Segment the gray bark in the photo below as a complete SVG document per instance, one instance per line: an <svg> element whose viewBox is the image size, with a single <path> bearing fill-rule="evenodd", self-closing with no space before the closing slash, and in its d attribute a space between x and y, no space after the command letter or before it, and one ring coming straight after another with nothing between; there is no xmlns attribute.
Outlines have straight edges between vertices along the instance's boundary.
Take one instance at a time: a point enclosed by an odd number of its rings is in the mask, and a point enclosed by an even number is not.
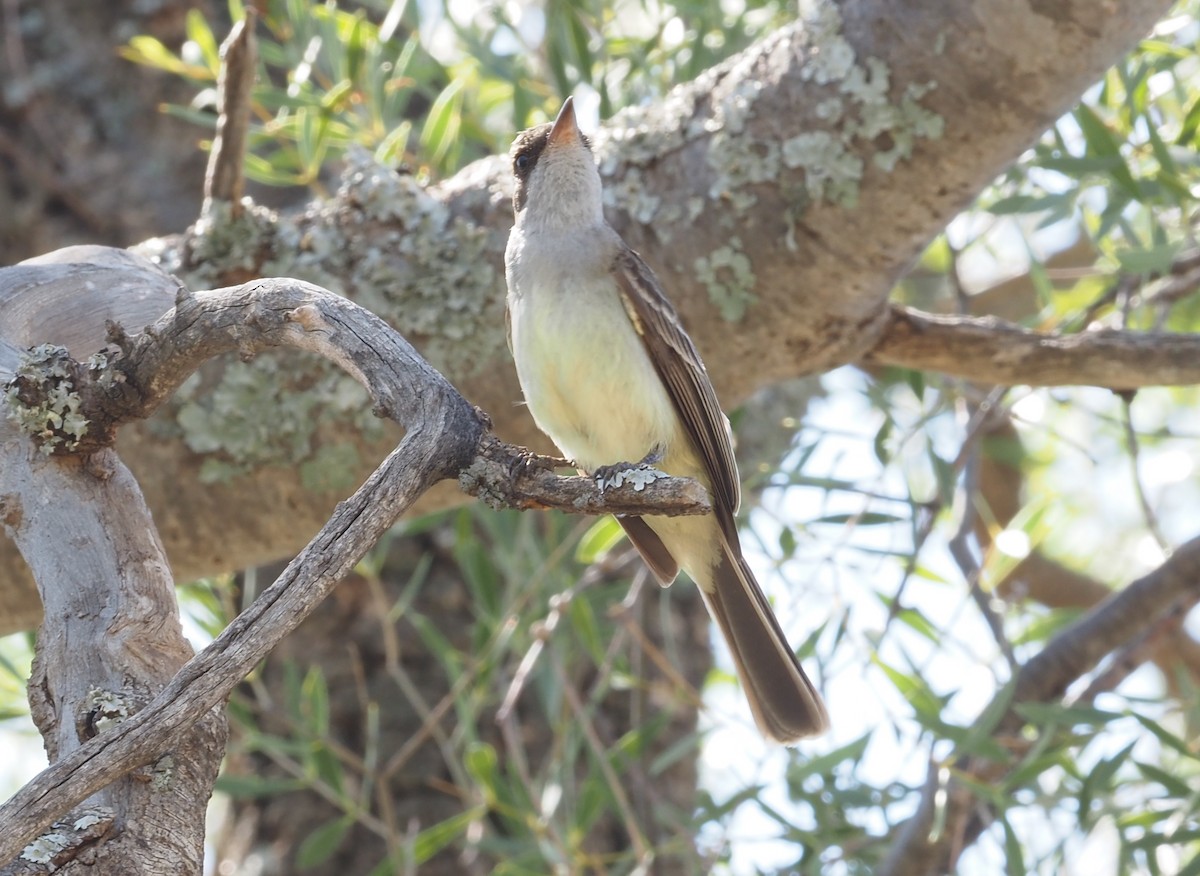
<svg viewBox="0 0 1200 876"><path fill-rule="evenodd" d="M161 544L136 481L114 452L105 449L84 458L44 455L8 417L0 417L0 522L32 569L44 609L29 688L32 713L52 763L78 752L89 739L109 733L143 708L193 655L180 626L173 582ZM78 871L130 874L200 874L203 865L205 808L224 752L226 724L221 710L200 710L189 727L156 751L152 762L130 774L115 773L62 825L44 833L0 873L21 873ZM94 265L90 277L173 294L173 281L119 251L107 267ZM61 265L42 265L25 270L50 275L50 280L31 292L55 305L55 293L67 291ZM32 310L11 299L12 311L0 309L8 326L34 319ZM12 346L0 341L0 375L16 369L21 356ZM0 397L0 412L8 412L7 401ZM12 856L0 854L0 867Z"/></svg>

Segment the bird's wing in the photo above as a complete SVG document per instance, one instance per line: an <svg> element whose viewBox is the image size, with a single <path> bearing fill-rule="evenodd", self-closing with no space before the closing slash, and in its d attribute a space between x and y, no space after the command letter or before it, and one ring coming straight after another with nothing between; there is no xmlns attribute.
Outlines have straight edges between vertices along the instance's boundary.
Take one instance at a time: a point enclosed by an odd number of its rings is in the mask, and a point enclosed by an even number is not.
<svg viewBox="0 0 1200 876"><path fill-rule="evenodd" d="M637 253L624 245L616 256L612 269L626 310L648 353L709 476L714 502L724 527L731 527L740 502L740 487L728 420L721 409L703 362L653 273Z"/></svg>

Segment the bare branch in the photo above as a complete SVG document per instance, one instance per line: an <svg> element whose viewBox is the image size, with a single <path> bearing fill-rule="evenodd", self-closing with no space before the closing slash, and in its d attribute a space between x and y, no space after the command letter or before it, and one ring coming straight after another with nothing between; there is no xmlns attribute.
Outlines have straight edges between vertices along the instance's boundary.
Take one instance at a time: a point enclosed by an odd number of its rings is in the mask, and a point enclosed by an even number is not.
<svg viewBox="0 0 1200 876"><path fill-rule="evenodd" d="M147 707L58 760L0 808L0 860L8 860L54 817L131 769L151 761L168 749L178 733L220 704L247 672L312 611L397 518L435 481L458 475L478 494L524 507L555 507L591 513L704 513L710 508L704 491L696 482L673 478L654 481L640 491L629 485L601 492L589 478L557 478L520 448L512 448L485 434L486 417L472 407L395 332L377 317L344 298L299 280L273 279L192 295L181 289L176 308L134 338L112 324L109 335L121 349L88 368L65 369L93 431L110 441L117 425L149 414L206 360L234 349L246 358L267 347L286 346L313 351L336 362L368 387L378 412L407 427L405 439L282 574L213 644L189 662ZM94 456L112 452L93 446Z"/></svg>
<svg viewBox="0 0 1200 876"><path fill-rule="evenodd" d="M246 6L244 19L234 25L221 48L221 67L218 82L218 96L219 114L205 179L205 213L214 201L230 203L231 217L236 219L242 212L241 202L244 184L243 168L250 113L250 99L257 68L257 47L254 32L257 14L253 6Z"/></svg>
<svg viewBox="0 0 1200 876"><path fill-rule="evenodd" d="M434 482L453 475L470 461L484 429L481 419L453 388L381 320L336 295L296 281L277 280L180 299L178 307L127 345L115 369L136 393L108 391L119 382L94 382L94 412L108 404L119 418L148 412L207 357L232 348L250 352L263 346L283 344L316 351L338 362L367 385L379 409L408 428L402 443L353 497L340 505L330 521L279 578L215 642L190 661L145 708L65 754L0 808L0 861L10 860L58 815L132 769L161 757L182 731L220 705L240 679L320 602L408 506Z"/></svg>
<svg viewBox="0 0 1200 876"><path fill-rule="evenodd" d="M1124 390L1163 385L1188 385L1200 383L1200 335L1101 329L1070 335L1046 335L991 317L941 316L891 304L882 336L866 357L867 362L923 370L931 370L982 383L1037 386L1088 385Z"/></svg>
<svg viewBox="0 0 1200 876"><path fill-rule="evenodd" d="M627 485L602 490L590 477L561 477L554 475L551 464L568 465L567 461L535 456L533 465L526 465L527 451L502 442L492 436L486 436L481 443L477 457L459 476L459 484L466 493L479 498L492 507L507 507L521 509L555 509L566 513L636 515L651 513L669 516L701 515L711 513L711 502L704 488L697 482L687 478L665 477L640 485Z"/></svg>

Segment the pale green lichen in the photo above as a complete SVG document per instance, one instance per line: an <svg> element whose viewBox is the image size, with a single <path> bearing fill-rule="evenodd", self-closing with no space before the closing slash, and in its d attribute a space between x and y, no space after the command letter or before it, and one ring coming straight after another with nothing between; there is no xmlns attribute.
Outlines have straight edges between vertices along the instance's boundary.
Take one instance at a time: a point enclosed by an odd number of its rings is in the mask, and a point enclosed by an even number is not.
<svg viewBox="0 0 1200 876"><path fill-rule="evenodd" d="M211 288L222 275L238 270L256 271L268 253L276 250L275 235L280 219L274 211L254 204L248 197L242 200L240 215L234 217L232 203L221 201L211 202L185 237L187 269L182 276L189 287L195 289Z"/></svg>
<svg viewBox="0 0 1200 876"><path fill-rule="evenodd" d="M88 712L91 725L98 735L114 727L129 717L131 713L127 697L119 692L97 688L92 688L84 699L84 708Z"/></svg>
<svg viewBox="0 0 1200 876"><path fill-rule="evenodd" d="M42 454L49 455L60 449L68 451L76 450L89 430L89 421L80 412L82 401L74 386L72 361L67 350L60 346L44 344L32 348L24 355L12 379L4 388L7 404L7 415L21 430L35 439Z"/></svg>
<svg viewBox="0 0 1200 876"><path fill-rule="evenodd" d="M361 465L360 455L353 445L346 443L330 443L320 446L314 455L299 466L299 473L302 485L311 492L320 493L344 492L349 488L354 486L354 474Z"/></svg>
<svg viewBox="0 0 1200 876"><path fill-rule="evenodd" d="M697 277L707 290L710 299L718 309L722 317L728 321L738 321L743 317L747 309L755 300L753 290L756 280L750 260L746 255L739 237L733 236L727 244L714 250L708 255L695 259L694 267Z"/></svg>
<svg viewBox="0 0 1200 876"><path fill-rule="evenodd" d="M847 207L855 206L868 159L881 169L892 170L898 161L911 156L916 139L941 137L944 120L919 104L934 84L909 84L897 100L890 100L890 69L879 57L861 58L843 34L841 15L836 5L822 0L801 0L802 30L799 41L804 56L798 77L816 89L835 92L822 96L818 91L813 116L827 127L802 133L780 143L750 136L746 123L763 88L764 77L735 66L725 76L738 85L718 98L712 117L705 123L711 139L707 160L715 173L708 197L720 200L738 214L749 210L757 200L748 187L777 180L781 169L803 170L805 184L799 193L801 209L819 201ZM768 49L763 59L782 75L788 75L795 58L790 40L780 40Z"/></svg>
<svg viewBox="0 0 1200 876"><path fill-rule="evenodd" d="M664 153L681 146L701 132L694 125L695 99L684 89L671 92L653 106L635 105L619 110L592 138L593 153L598 157L600 174L606 178L606 185L619 166L642 167L658 161Z"/></svg>
<svg viewBox="0 0 1200 876"><path fill-rule="evenodd" d="M636 167L630 167L622 177L606 185L603 190L603 198L606 206L623 210L635 221L645 224L653 222L662 203L662 198L651 193L646 185L641 173ZM668 221L664 215L661 221Z"/></svg>
<svg viewBox="0 0 1200 876"><path fill-rule="evenodd" d="M170 789L174 780L176 765L173 755L167 753L158 759L151 768L151 787L156 791L161 792Z"/></svg>
<svg viewBox="0 0 1200 876"><path fill-rule="evenodd" d="M713 116L705 122L705 129L709 134L709 146L706 160L715 172L708 193L709 198L725 202L733 210L723 214L729 224L734 224L737 218L749 211L758 200L750 186L777 180L780 168L780 146L772 140L756 139L746 131L746 123L752 113L754 103L765 86L746 71L742 80L716 104ZM738 75L734 70L730 77Z"/></svg>
<svg viewBox="0 0 1200 876"><path fill-rule="evenodd" d="M805 188L811 201L829 201L850 205L856 202L859 182L863 172L863 162L858 156L850 152L828 131L811 131L784 141L781 148L783 163L790 168L805 168Z"/></svg>
<svg viewBox="0 0 1200 876"><path fill-rule="evenodd" d="M206 456L199 473L203 483L225 482L263 465L308 466L307 485L319 479L312 475L312 465L325 466L320 482L340 488L353 483L359 461L354 445L331 438L321 441L323 428L333 435L347 432L372 441L382 436L382 424L372 413L368 394L355 380L327 360L291 354L262 355L251 363L233 362L226 367L211 392L199 393L200 383L189 380L175 418L183 440L192 451Z"/></svg>
<svg viewBox="0 0 1200 876"><path fill-rule="evenodd" d="M860 59L843 35L840 12L833 3L802 0L801 13L808 56L800 73L801 79L820 85L836 85L840 98L827 98L818 105L818 117L838 125L828 133L831 139L813 150L793 145L789 167L803 167L808 177L816 177L817 186L810 180L806 187L810 196L817 190L822 199L849 207L857 202L857 189L866 165L856 154L876 150L870 158L877 167L891 171L899 160L910 157L917 137L934 139L943 135L944 119L919 104L920 99L936 86L932 83L910 83L895 103L890 98L890 70L884 61L873 56ZM882 149L876 142L886 134L892 145Z"/></svg>
<svg viewBox="0 0 1200 876"><path fill-rule="evenodd" d="M307 281L339 294L345 295L345 281L347 273L345 237L336 220L337 206L328 200L312 202L304 214L297 216L280 216L276 230L273 248L261 267L262 276L291 277Z"/></svg>
<svg viewBox="0 0 1200 876"><path fill-rule="evenodd" d="M40 836L24 848L20 856L23 859L36 864L49 864L70 845L71 839L68 835L58 832L50 832Z"/></svg>
<svg viewBox="0 0 1200 876"><path fill-rule="evenodd" d="M446 204L431 196L414 178L379 166L365 153L351 153L339 199L357 205L364 216L387 229L359 235L347 228L346 245L352 287L347 290L357 302L387 318L401 333L420 346L423 355L440 371L458 376L475 375L504 350L505 339L498 308L504 297L503 279L492 265L503 246L504 237L451 213Z"/></svg>

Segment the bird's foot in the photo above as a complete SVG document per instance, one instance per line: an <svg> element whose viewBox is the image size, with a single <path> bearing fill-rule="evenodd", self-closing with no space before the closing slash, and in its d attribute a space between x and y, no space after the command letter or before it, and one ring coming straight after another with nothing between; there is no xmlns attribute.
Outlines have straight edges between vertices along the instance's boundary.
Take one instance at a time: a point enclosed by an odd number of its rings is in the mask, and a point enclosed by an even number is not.
<svg viewBox="0 0 1200 876"><path fill-rule="evenodd" d="M569 467L573 465L570 461L556 457L538 454L531 450L521 447L512 459L509 468L509 475L514 478L522 474L528 474L539 470L552 471L561 467Z"/></svg>
<svg viewBox="0 0 1200 876"><path fill-rule="evenodd" d="M609 488L619 487L628 482L632 484L635 491L640 492L653 481L669 477L670 475L654 467L664 458L664 447L657 445L638 463L620 462L599 467L591 474L601 492Z"/></svg>

